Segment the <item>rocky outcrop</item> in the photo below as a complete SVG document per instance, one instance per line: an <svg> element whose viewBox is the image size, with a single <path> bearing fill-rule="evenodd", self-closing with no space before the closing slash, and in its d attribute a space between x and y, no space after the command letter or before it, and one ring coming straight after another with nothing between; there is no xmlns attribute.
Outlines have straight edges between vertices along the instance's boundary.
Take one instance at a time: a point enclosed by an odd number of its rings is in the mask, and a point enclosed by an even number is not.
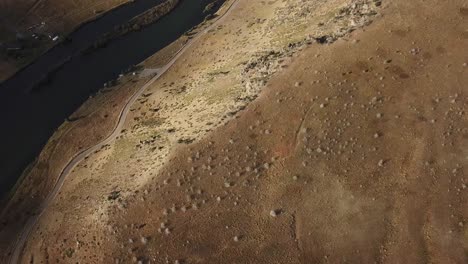
<svg viewBox="0 0 468 264"><path fill-rule="evenodd" d="M327 44L332 43L338 39L355 30L371 23L373 16L377 15L377 10L381 5L381 0L352 0L345 5L338 9L335 15L328 20L319 24L319 26L327 29L327 34L318 33L310 35L299 41L290 43L281 49L262 52L253 57L251 60L245 63L245 68L241 74L245 90L244 96L238 99L249 102L256 98L259 93L273 74L280 70L282 62L289 57L306 46L314 43L321 44ZM277 13L277 19L274 23L283 23L288 19L294 19L286 14L293 13L301 16L304 6L300 5L293 5L288 9Z"/></svg>

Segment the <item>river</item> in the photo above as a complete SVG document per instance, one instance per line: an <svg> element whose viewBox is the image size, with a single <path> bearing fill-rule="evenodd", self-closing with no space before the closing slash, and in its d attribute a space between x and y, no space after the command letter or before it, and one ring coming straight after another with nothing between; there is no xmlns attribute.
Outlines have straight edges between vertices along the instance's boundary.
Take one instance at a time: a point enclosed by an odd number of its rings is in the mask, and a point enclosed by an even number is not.
<svg viewBox="0 0 468 264"><path fill-rule="evenodd" d="M140 0L133 3L124 5L111 11L94 21L85 24L70 35L72 41L66 44L60 44L50 50L39 58L33 63L6 81L0 84L0 97L2 101L0 105L0 119L1 125L0 136L4 139L0 148L0 197L6 194L16 182L24 169L35 159L56 129L90 96L102 88L104 83L117 78L119 74L130 67L139 63L176 40L183 34L203 21L207 14L203 12L206 5L213 0L184 0L171 12L156 22L138 31L131 32L113 40L104 47L83 55L81 51L96 41L105 33L126 22L135 16L165 0ZM42 80L48 72L53 72L49 82L43 85L38 89L32 89L35 83ZM210 11L215 13L222 2L218 0L218 5ZM56 66L66 61L57 71Z"/></svg>

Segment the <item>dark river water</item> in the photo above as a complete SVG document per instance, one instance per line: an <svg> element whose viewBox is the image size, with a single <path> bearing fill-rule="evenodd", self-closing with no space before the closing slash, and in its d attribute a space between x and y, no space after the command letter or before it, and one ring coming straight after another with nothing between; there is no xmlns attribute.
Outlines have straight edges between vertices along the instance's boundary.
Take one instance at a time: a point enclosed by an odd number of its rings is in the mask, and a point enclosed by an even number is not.
<svg viewBox="0 0 468 264"><path fill-rule="evenodd" d="M120 73L128 68L141 62L174 41L187 31L202 22L207 14L203 13L205 6L213 0L182 0L173 11L156 22L148 26L120 37L110 42L107 46L84 55L80 51L89 46L105 33L110 31L116 26L122 24L135 16L165 0L138 0L133 3L125 5L114 10L94 21L86 24L70 35L73 42L56 46L33 63L8 80L0 84L0 122L1 126L0 133L2 140L0 147L0 198L4 196L15 183L28 164L34 160L55 130L92 94L102 88L104 83L117 78ZM54 71L49 82L38 89L31 90L33 84L43 79L49 71ZM68 61L58 70L53 70L64 61ZM219 1L218 6L210 12L215 12L223 1Z"/></svg>

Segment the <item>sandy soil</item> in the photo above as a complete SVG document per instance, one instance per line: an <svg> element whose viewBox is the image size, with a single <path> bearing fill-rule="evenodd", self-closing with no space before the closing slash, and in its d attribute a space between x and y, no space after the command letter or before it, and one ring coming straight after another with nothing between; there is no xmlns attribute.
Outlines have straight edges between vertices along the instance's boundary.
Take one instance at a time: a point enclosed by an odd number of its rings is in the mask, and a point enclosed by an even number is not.
<svg viewBox="0 0 468 264"><path fill-rule="evenodd" d="M457 0L442 4L435 0L385 1L378 7L378 1L306 1L294 0L262 2L241 0L239 6L223 26L208 34L139 100L128 120L126 129L115 143L101 150L77 167L65 184L55 204L45 211L26 248L23 262L43 263L277 263L468 263L468 202L466 168L468 160L468 129L466 84L468 80L467 29L468 7L464 1ZM0 235L6 242L18 231L22 221L4 223ZM22 219L25 215L13 218L7 214L1 219ZM22 207L11 207L11 213Z"/></svg>

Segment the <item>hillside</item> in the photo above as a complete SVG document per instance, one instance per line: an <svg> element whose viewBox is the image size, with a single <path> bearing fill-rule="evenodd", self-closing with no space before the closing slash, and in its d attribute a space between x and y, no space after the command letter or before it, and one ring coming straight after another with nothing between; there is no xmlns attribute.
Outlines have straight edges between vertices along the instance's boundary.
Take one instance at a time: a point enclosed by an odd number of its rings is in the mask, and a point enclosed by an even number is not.
<svg viewBox="0 0 468 264"><path fill-rule="evenodd" d="M76 114L94 110L77 123L64 123L45 148L37 163L32 166L1 216L0 251L7 259L14 250L9 242L19 235L27 220L41 213L22 251L21 263L428 263L468 263L468 195L466 169L468 162L467 72L468 6L463 0L441 3L435 0L393 1L359 0L276 0L270 1L230 0L218 13L219 22L209 21L145 62L141 74L123 76L123 84L89 100ZM132 106L117 137L81 161L64 179L63 185L47 206L42 208L62 169L77 151L97 143L110 133L127 98L146 83L147 88ZM180 56L161 77L148 77L152 70L163 68L176 53ZM176 52L196 36L200 36L182 53Z"/></svg>

